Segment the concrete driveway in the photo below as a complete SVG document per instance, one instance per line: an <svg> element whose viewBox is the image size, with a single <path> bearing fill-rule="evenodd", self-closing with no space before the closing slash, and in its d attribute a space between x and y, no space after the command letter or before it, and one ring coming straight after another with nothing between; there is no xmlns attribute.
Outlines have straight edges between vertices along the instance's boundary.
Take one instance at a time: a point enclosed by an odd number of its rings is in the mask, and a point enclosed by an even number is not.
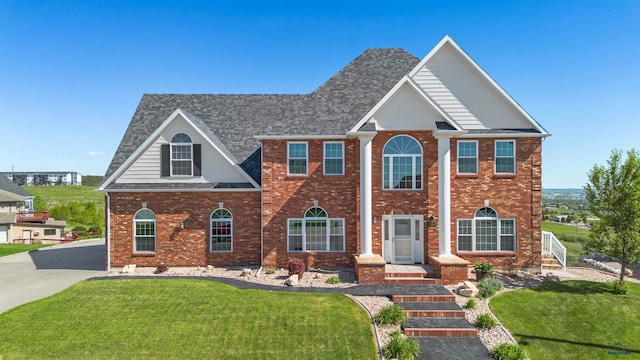
<svg viewBox="0 0 640 360"><path fill-rule="evenodd" d="M105 270L104 254L105 248L104 239L94 239L56 245L35 251L16 254L0 258L0 314L17 306L43 298L47 297L67 288L75 283L93 276Z"/></svg>

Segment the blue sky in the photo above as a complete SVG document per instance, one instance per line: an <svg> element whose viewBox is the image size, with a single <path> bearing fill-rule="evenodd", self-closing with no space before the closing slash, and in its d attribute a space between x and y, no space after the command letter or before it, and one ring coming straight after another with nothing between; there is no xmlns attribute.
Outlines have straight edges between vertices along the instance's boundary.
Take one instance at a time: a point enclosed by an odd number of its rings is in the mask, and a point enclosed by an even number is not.
<svg viewBox="0 0 640 360"><path fill-rule="evenodd" d="M421 58L447 33L544 127L554 135L543 142L543 187L583 187L587 172L595 163L604 164L613 148L640 148L640 1L344 1L172 1L5 1L0 2L0 89L1 133L0 171L72 170L87 175L103 175L143 93L310 93L368 47L401 47Z"/></svg>

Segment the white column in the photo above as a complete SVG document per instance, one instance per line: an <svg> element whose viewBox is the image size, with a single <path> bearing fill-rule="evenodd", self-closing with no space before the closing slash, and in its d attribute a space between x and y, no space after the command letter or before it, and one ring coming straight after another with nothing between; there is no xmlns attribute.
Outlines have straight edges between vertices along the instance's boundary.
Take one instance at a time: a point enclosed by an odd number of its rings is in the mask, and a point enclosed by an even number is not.
<svg viewBox="0 0 640 360"><path fill-rule="evenodd" d="M361 217L360 221L361 231L361 252L359 256L362 258L373 258L372 245L372 172L371 168L372 164L372 147L371 142L374 134L369 135L359 136L360 146L360 209Z"/></svg>
<svg viewBox="0 0 640 360"><path fill-rule="evenodd" d="M439 257L451 257L451 219L450 196L450 137L438 137L438 209L439 243Z"/></svg>

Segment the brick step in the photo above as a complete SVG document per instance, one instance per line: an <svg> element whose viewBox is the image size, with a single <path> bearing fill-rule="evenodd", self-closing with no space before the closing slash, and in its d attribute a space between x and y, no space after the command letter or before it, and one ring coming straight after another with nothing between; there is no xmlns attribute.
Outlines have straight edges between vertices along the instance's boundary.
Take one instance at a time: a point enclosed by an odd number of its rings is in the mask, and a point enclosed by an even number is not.
<svg viewBox="0 0 640 360"><path fill-rule="evenodd" d="M393 295L391 300L395 303L410 302L455 302L455 296L452 294L437 294L433 295Z"/></svg>
<svg viewBox="0 0 640 360"><path fill-rule="evenodd" d="M405 302L396 304L404 309L408 317L437 318L465 318L465 312L454 302Z"/></svg>
<svg viewBox="0 0 640 360"><path fill-rule="evenodd" d="M437 284L437 285L441 284L441 280L433 278L413 277L386 277L385 280L385 284L390 285L396 285L403 284L412 285L433 284Z"/></svg>
<svg viewBox="0 0 640 360"><path fill-rule="evenodd" d="M423 278L427 277L428 273L426 272L386 272L385 275L386 278L396 278L394 277L403 278Z"/></svg>
<svg viewBox="0 0 640 360"><path fill-rule="evenodd" d="M478 337L478 330L469 323L466 319L456 318L409 318L402 328L406 336L431 337Z"/></svg>

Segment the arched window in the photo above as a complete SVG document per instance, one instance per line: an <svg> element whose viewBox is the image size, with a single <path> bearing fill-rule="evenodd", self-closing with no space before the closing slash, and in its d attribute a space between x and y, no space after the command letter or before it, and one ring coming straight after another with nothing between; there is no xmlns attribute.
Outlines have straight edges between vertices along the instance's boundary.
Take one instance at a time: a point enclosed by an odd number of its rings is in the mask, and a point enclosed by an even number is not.
<svg viewBox="0 0 640 360"><path fill-rule="evenodd" d="M515 251L515 219L503 219L499 218L497 213L494 209L487 207L483 207L476 211L474 218L470 219L458 219L458 251Z"/></svg>
<svg viewBox="0 0 640 360"><path fill-rule="evenodd" d="M135 231L134 242L134 252L155 252L156 248L156 218L154 213L150 210L145 208L137 211L134 217L134 227Z"/></svg>
<svg viewBox="0 0 640 360"><path fill-rule="evenodd" d="M190 176L193 174L192 163L192 141L188 134L178 133L171 138L171 174L175 176L178 175Z"/></svg>
<svg viewBox="0 0 640 360"><path fill-rule="evenodd" d="M232 251L232 243L233 235L232 222L233 218L231 213L226 209L216 209L211 216L211 233L210 252L228 252Z"/></svg>
<svg viewBox="0 0 640 360"><path fill-rule="evenodd" d="M341 252L345 250L344 237L344 219L339 219L329 218L325 210L318 207L312 207L305 212L304 218L300 219L288 219L288 248L290 252L303 251L326 252Z"/></svg>
<svg viewBox="0 0 640 360"><path fill-rule="evenodd" d="M420 145L414 138L404 135L400 135L392 138L385 144L383 151L383 189L422 189L421 177L422 173L422 149Z"/></svg>

